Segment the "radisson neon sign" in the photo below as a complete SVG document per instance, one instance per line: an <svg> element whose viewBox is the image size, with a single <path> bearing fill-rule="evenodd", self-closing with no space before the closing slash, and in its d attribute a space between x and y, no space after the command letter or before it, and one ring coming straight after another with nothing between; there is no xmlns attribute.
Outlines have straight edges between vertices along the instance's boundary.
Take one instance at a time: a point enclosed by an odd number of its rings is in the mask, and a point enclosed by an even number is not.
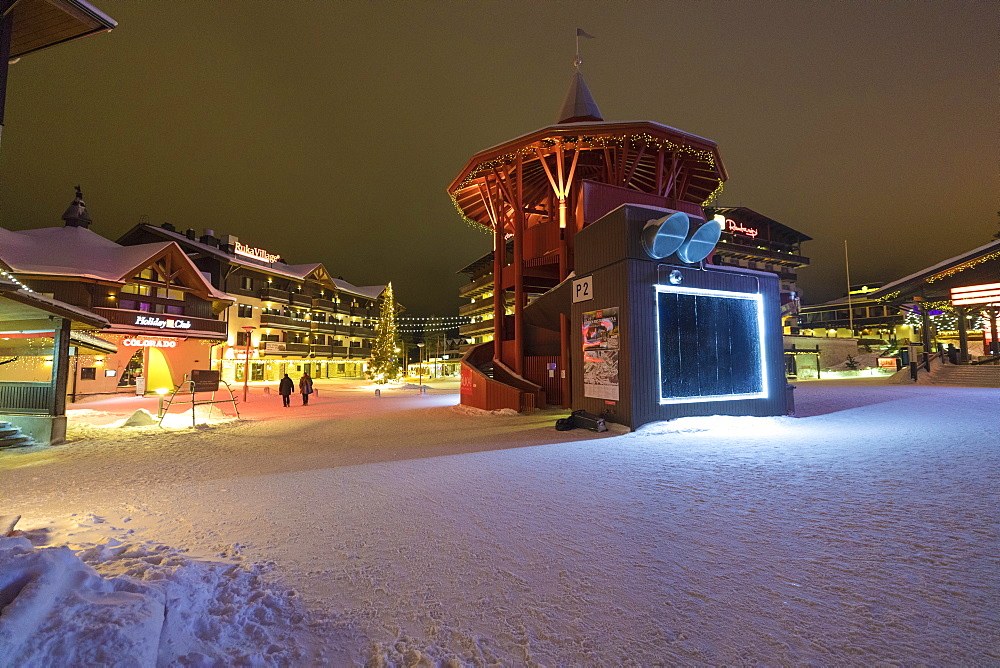
<svg viewBox="0 0 1000 668"><path fill-rule="evenodd" d="M752 238L756 238L759 233L759 229L747 227L731 219L726 219L726 225L728 230L730 231L743 233Z"/></svg>
<svg viewBox="0 0 1000 668"><path fill-rule="evenodd" d="M163 319L156 317L137 315L133 324L153 327L175 329L190 329L192 325L191 320L175 319Z"/></svg>
<svg viewBox="0 0 1000 668"><path fill-rule="evenodd" d="M268 252L262 249L251 247L236 241L234 253L236 254L263 261L268 263L272 263L278 260L279 256Z"/></svg>

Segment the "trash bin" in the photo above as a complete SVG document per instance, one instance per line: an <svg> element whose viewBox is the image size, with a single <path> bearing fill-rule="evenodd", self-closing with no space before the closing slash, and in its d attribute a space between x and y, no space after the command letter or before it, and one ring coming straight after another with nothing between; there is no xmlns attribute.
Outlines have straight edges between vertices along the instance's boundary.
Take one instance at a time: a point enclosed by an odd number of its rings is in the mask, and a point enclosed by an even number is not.
<svg viewBox="0 0 1000 668"><path fill-rule="evenodd" d="M795 408L794 403L794 391L796 386L786 382L785 403L785 409L786 415L794 415Z"/></svg>

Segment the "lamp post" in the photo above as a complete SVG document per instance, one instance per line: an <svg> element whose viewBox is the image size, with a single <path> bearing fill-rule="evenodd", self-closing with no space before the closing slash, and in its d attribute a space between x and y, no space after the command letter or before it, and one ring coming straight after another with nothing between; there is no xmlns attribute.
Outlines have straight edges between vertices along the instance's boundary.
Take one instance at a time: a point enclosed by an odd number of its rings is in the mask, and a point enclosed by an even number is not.
<svg viewBox="0 0 1000 668"><path fill-rule="evenodd" d="M246 332L245 360L244 375L244 393L243 398L245 404L248 398L248 383L250 372L250 360L251 332L257 327L248 325L241 328Z"/></svg>
<svg viewBox="0 0 1000 668"><path fill-rule="evenodd" d="M418 348L418 385L420 388L421 393L422 391L422 370L423 356L422 354L425 344L424 342L420 342L416 344Z"/></svg>
<svg viewBox="0 0 1000 668"><path fill-rule="evenodd" d="M162 419L163 415L163 410L164 396L169 392L169 388L157 388L155 391L158 396L158 408L157 417Z"/></svg>

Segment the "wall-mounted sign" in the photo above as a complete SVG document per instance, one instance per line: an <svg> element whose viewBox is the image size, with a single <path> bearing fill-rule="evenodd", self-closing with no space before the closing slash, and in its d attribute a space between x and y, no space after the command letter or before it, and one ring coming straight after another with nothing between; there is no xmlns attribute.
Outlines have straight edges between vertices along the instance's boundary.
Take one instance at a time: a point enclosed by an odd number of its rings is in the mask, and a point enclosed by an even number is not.
<svg viewBox="0 0 1000 668"><path fill-rule="evenodd" d="M192 325L191 320L175 319L164 319L159 317L137 315L134 324L139 325L172 329L190 329Z"/></svg>
<svg viewBox="0 0 1000 668"><path fill-rule="evenodd" d="M582 332L583 346L583 372L584 396L593 398L615 400L619 400L619 344L618 307L583 313Z"/></svg>
<svg viewBox="0 0 1000 668"><path fill-rule="evenodd" d="M970 286L958 287L950 289L952 305L966 305L979 304L1000 303L1000 283L992 283Z"/></svg>
<svg viewBox="0 0 1000 668"><path fill-rule="evenodd" d="M573 281L573 294L572 299L573 303L587 301L593 299L593 276L587 276Z"/></svg>
<svg viewBox="0 0 1000 668"><path fill-rule="evenodd" d="M733 232L738 232L754 238L758 237L759 229L748 227L731 219L726 219L726 229Z"/></svg>
<svg viewBox="0 0 1000 668"><path fill-rule="evenodd" d="M178 341L167 339L151 339L127 338L122 341L122 345L129 347L145 347L168 348L176 347Z"/></svg>
<svg viewBox="0 0 1000 668"><path fill-rule="evenodd" d="M268 263L272 263L278 260L279 256L268 252L262 249L251 247L236 241L234 250L235 254L263 261Z"/></svg>

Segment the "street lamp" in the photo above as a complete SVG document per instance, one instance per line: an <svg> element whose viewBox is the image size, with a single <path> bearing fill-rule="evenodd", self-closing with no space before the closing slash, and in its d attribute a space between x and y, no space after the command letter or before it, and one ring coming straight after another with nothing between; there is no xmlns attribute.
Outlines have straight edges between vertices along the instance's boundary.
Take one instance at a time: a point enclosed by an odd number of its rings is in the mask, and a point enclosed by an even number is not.
<svg viewBox="0 0 1000 668"><path fill-rule="evenodd" d="M163 415L163 410L164 396L169 392L169 388L157 388L155 391L158 396L158 410L157 417L162 419Z"/></svg>
<svg viewBox="0 0 1000 668"><path fill-rule="evenodd" d="M245 360L244 373L244 393L243 400L246 404L248 397L248 383L250 372L250 360L251 332L257 327L248 325L241 328L246 332Z"/></svg>
<svg viewBox="0 0 1000 668"><path fill-rule="evenodd" d="M422 373L423 355L422 355L425 344L424 342L420 342L416 344L418 348L418 384L421 392L423 391L422 384Z"/></svg>

